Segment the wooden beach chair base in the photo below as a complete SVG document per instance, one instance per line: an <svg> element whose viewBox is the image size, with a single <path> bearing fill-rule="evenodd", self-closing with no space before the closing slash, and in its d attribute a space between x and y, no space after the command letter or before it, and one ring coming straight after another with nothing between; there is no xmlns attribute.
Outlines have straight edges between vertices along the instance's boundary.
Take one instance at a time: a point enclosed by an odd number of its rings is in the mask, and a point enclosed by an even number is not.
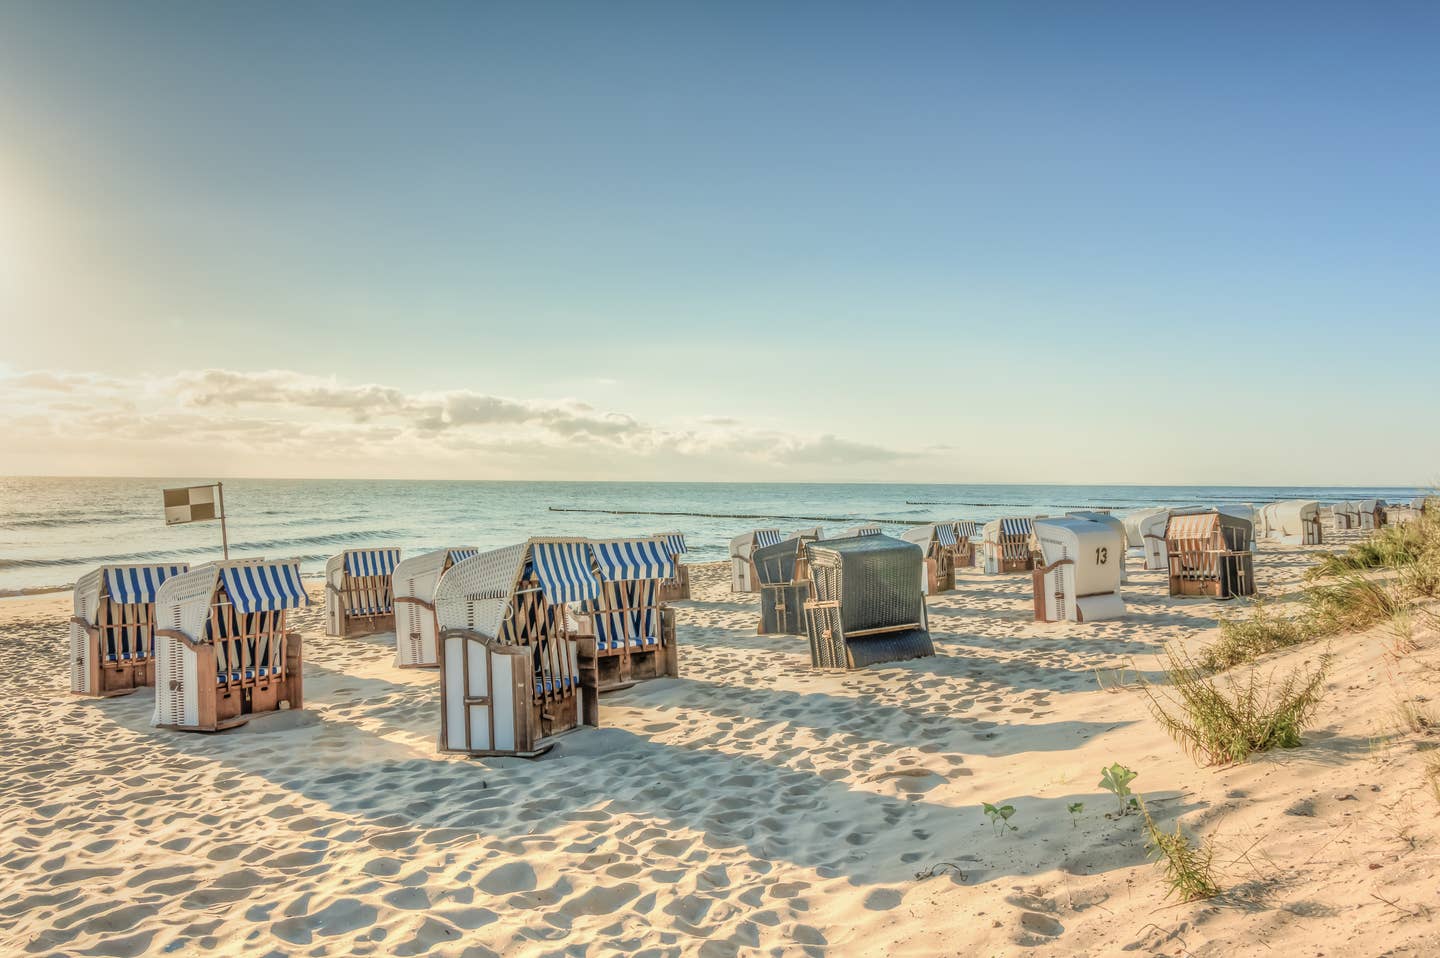
<svg viewBox="0 0 1440 958"><path fill-rule="evenodd" d="M102 654L100 630L78 617L71 617L72 694L90 697L117 697L131 694L141 687L154 685L153 661L148 657L123 661L110 661Z"/></svg>
<svg viewBox="0 0 1440 958"><path fill-rule="evenodd" d="M688 566L677 561L675 565L676 574L674 578L661 580L658 593L658 601L664 603L691 599L691 592Z"/></svg>
<svg viewBox="0 0 1440 958"><path fill-rule="evenodd" d="M302 641L299 634L291 632L284 636L284 667L280 674L260 676L255 668L248 671L256 677L220 683L215 680L218 674L214 645L193 643L181 633L161 629L156 635L178 640L195 657L196 707L197 720L195 724L163 723L156 727L178 731L219 732L245 725L254 716L276 711L303 709ZM183 692L183 680L178 673L164 680L173 684L170 691Z"/></svg>
<svg viewBox="0 0 1440 958"><path fill-rule="evenodd" d="M362 615L343 615L336 636L344 638L355 638L392 632L396 629L394 612L372 616Z"/></svg>

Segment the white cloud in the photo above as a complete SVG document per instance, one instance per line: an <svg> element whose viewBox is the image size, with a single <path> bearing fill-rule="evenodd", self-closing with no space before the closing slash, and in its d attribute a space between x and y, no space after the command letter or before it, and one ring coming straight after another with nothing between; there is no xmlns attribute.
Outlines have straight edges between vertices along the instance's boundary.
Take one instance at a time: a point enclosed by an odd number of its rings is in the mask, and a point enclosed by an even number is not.
<svg viewBox="0 0 1440 958"><path fill-rule="evenodd" d="M65 462L72 462L78 445L107 450L94 471L111 474L127 469L116 457L132 459L141 473L170 472L204 467L231 475L404 475L623 478L804 478L843 477L911 456L897 451L828 434L813 437L751 428L731 418L702 418L685 427L661 426L572 398L530 399L489 395L466 389L412 392L381 384L357 384L285 370L245 371L208 368L160 377L138 376L132 382L101 374L33 370L0 374L0 399L29 456L44 458L47 442L66 442ZM48 472L44 462L21 463L25 472Z"/></svg>

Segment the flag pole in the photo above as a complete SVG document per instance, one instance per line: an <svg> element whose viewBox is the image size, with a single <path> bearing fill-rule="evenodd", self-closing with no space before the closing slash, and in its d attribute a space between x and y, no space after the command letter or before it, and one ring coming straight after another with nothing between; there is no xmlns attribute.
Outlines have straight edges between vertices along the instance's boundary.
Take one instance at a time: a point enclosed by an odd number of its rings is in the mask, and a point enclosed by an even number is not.
<svg viewBox="0 0 1440 958"><path fill-rule="evenodd" d="M228 535L226 525L226 518L223 497L223 483L217 482L215 485L216 489L220 515L219 516L222 533L222 544L224 559L228 561L229 557L228 548Z"/></svg>

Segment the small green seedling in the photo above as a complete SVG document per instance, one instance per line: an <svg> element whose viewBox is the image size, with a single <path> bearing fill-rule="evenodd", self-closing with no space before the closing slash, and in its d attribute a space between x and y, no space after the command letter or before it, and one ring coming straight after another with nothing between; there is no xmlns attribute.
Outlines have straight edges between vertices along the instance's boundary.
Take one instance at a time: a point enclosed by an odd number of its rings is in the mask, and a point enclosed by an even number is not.
<svg viewBox="0 0 1440 958"><path fill-rule="evenodd" d="M1077 827L1078 819L1079 815L1084 812L1084 802L1076 802L1068 805L1067 810L1072 818L1072 828Z"/></svg>
<svg viewBox="0 0 1440 958"><path fill-rule="evenodd" d="M1108 768L1102 769L1102 776L1100 786L1110 791L1116 796L1119 807L1118 814L1123 816L1130 811L1138 808L1138 803L1132 796L1129 784L1139 774L1117 762Z"/></svg>
<svg viewBox="0 0 1440 958"><path fill-rule="evenodd" d="M1011 831L1018 831L1017 827L1009 824L1009 820L1015 811L1014 806L1008 804L998 807L990 803L983 803L982 809L995 828L997 835L1002 833L1007 829Z"/></svg>

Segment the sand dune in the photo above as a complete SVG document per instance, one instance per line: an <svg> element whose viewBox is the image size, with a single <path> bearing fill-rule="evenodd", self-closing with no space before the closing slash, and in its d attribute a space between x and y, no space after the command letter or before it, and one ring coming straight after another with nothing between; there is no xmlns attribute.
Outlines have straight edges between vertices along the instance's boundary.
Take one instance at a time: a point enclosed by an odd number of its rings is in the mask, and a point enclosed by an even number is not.
<svg viewBox="0 0 1440 958"><path fill-rule="evenodd" d="M1132 573L1127 619L1087 626L1033 623L1028 576L962 575L959 591L929 600L936 657L846 674L810 671L803 639L755 636L756 601L730 594L723 566L694 568L695 600L679 604L682 679L649 682L603 699L602 729L569 735L544 760L474 760L438 755L436 674L393 669L392 637L323 639L318 608L302 614L307 710L260 718L231 733L198 736L150 729L151 693L93 702L66 693L66 597L27 597L0 602L0 954L556 955L560 954L1363 955L1440 955L1440 809L1421 786L1422 737L1392 736L1395 689L1433 690L1440 665L1440 636L1401 662L1386 660L1379 634L1338 639L1330 694L1306 746L1221 770L1199 769L1160 731L1129 682L1155 672L1164 641L1202 642L1234 604L1166 598L1160 573ZM1159 820L1217 840L1225 897L1198 905L1169 902L1133 816L1106 818L1115 800L1097 787L1100 769L1118 760L1141 773L1134 784ZM1297 591L1310 549L1265 549L1258 564L1264 593L1280 599ZM978 808L982 802L1014 804L1016 831L997 835ZM1317 657L1315 646L1274 659L1275 665Z"/></svg>

